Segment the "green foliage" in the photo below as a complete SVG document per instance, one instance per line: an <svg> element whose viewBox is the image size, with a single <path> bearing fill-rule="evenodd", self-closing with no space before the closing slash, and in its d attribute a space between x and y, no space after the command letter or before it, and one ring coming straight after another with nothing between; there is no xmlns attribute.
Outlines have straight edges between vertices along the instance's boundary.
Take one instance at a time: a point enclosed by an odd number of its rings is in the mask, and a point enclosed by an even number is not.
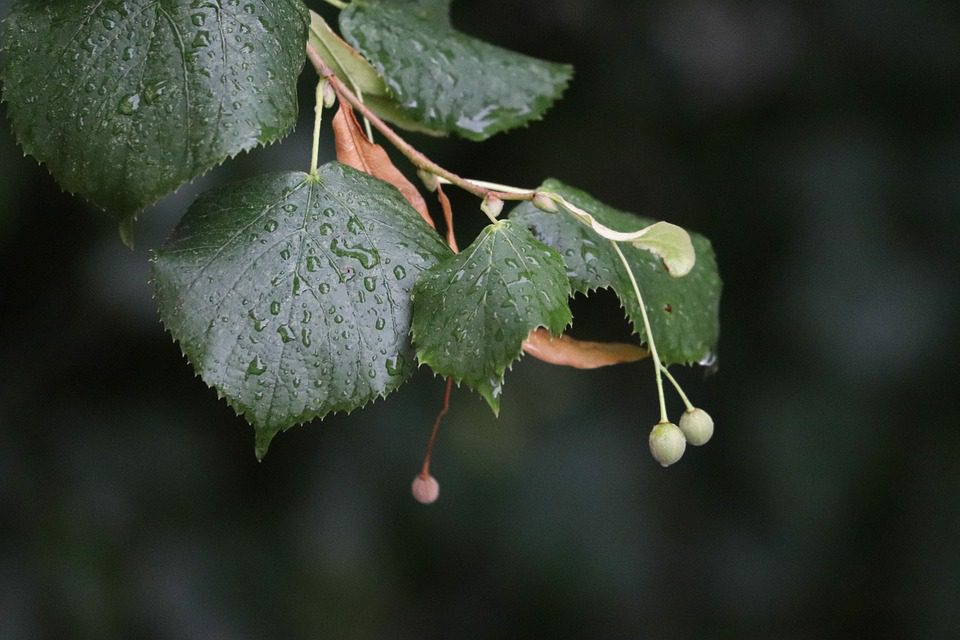
<svg viewBox="0 0 960 640"><path fill-rule="evenodd" d="M561 94L573 72L569 66L546 62L497 47L468 36L454 29L449 22L449 0L354 0L340 15L340 25L345 38L373 64L407 115L431 130L454 132L471 140L480 140L539 118Z"/></svg>
<svg viewBox="0 0 960 640"><path fill-rule="evenodd" d="M64 189L78 193L120 217L129 217L167 193L238 153L282 138L294 125L297 113L296 79L303 65L307 13L300 0L245 0L243 4L178 0L74 1L21 0L14 5L3 34L5 60L3 68L4 96L15 132L25 151L45 164Z"/></svg>
<svg viewBox="0 0 960 640"><path fill-rule="evenodd" d="M351 411L396 389L412 372L414 359L408 335L410 327L410 293L418 274L451 252L392 186L336 162L322 166L316 179L298 171L264 176L208 192L191 207L167 244L156 255L154 269L161 318L201 377L253 424L257 432L257 454L262 457L273 435L289 426L337 411Z"/></svg>
<svg viewBox="0 0 960 640"><path fill-rule="evenodd" d="M336 34L318 14L312 13L309 40L334 73L348 84L363 97L364 102L380 117L402 128L435 136L445 135L444 131L432 129L409 115L392 96L386 84L375 69L355 50Z"/></svg>
<svg viewBox="0 0 960 640"><path fill-rule="evenodd" d="M339 14L344 41L317 15L310 16L299 0L76 0L60 2L18 0L4 29L3 95L17 136L25 151L47 165L60 184L118 215L123 238L130 238L137 211L238 152L277 140L290 130L297 116L296 82L307 47L318 72L337 75L315 94L350 104L411 161L427 184L450 183L482 198L481 209L493 220L508 199L523 200L506 219L488 225L462 254L455 255L394 186L335 161L310 172L269 174L207 192L187 211L170 240L155 254L153 269L160 316L199 376L255 427L257 456L263 456L277 432L336 411L351 411L395 390L420 363L481 393L496 414L505 376L531 330L543 327L556 336L570 323L569 296L609 286L617 293L637 334L653 351L655 335L663 363L688 363L709 356L717 342L720 281L709 241L669 223L655 223L612 208L571 187L550 179L538 192L466 180L426 159L378 118L427 134L455 133L475 141L538 119L566 87L572 69L495 47L452 29L448 0L354 0ZM567 350L559 361L583 366L576 349L603 349L543 338L538 357L547 357L551 348ZM375 166L360 159L355 165L381 176L400 176L381 149ZM337 153L355 147L361 128L339 127ZM321 105L317 105L316 135L310 167L316 167ZM663 413L662 364L655 366ZM414 186L405 195L422 204Z"/></svg>
<svg viewBox="0 0 960 640"><path fill-rule="evenodd" d="M662 360L666 363L690 363L706 358L715 348L719 331L718 313L721 284L712 247L707 239L697 234L690 234L696 254L696 264L686 277L675 278L667 272L660 258L646 250L622 242L621 250L629 262L643 294ZM639 304L622 263L608 240L600 237L589 227L568 215L544 212L530 203L523 203L510 212L510 218L528 227L537 238L556 249L563 256L574 291L585 294L597 289L612 288L619 298L637 334L646 341ZM634 231L655 222L608 206L582 191L551 179L540 187L541 191L557 193L575 205L591 213L600 223L619 231Z"/></svg>
<svg viewBox="0 0 960 640"><path fill-rule="evenodd" d="M570 294L570 283L565 275L563 261L554 250L535 239L523 226L507 219L486 227L472 244L462 253L444 260L421 275L415 287L413 329L418 359L439 374L467 383L484 397L494 412L498 413L504 370L521 355L521 344L531 330L544 326L555 334L562 332L572 319L567 301Z"/></svg>

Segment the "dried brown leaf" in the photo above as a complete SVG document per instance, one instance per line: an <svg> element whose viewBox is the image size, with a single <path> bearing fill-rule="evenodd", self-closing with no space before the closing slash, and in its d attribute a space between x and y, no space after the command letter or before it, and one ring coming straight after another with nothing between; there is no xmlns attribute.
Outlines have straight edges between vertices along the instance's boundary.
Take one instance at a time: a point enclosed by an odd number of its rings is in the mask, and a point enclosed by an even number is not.
<svg viewBox="0 0 960 640"><path fill-rule="evenodd" d="M349 105L341 101L337 112L333 119L332 126L334 133L337 158L340 162L378 178L396 187L404 197L430 226L436 228L430 216L425 201L415 186L392 163L383 147L370 141L361 128Z"/></svg>
<svg viewBox="0 0 960 640"><path fill-rule="evenodd" d="M637 361L649 356L648 350L637 345L625 343L614 343L583 341L577 340L565 335L554 337L544 328L532 330L523 344L523 349L526 354L549 363L583 369L592 369L612 365Z"/></svg>

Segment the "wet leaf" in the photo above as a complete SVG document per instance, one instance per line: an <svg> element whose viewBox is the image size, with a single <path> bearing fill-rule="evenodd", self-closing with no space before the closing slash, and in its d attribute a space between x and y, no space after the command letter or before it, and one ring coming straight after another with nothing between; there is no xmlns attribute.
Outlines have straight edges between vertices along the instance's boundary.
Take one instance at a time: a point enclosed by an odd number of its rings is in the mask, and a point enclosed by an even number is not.
<svg viewBox="0 0 960 640"><path fill-rule="evenodd" d="M479 140L540 118L566 87L572 73L571 67L541 60L503 49L466 35L452 27L449 18L449 0L354 0L340 15L340 27L345 39L367 58L382 78L406 115L430 129L456 133L470 139Z"/></svg>
<svg viewBox="0 0 960 640"><path fill-rule="evenodd" d="M405 114L403 109L391 95L386 85L375 69L352 47L335 33L321 16L311 11L311 22L309 42L314 51L333 73L363 100L367 107L371 108L378 116L401 128L435 136L445 135L443 131L432 130Z"/></svg>
<svg viewBox="0 0 960 640"><path fill-rule="evenodd" d="M256 454L262 457L274 435L290 426L337 411L351 411L396 389L413 372L414 358L410 340L410 294L417 275L451 253L436 235L393 187L335 161L320 167L316 180L296 171L262 176L206 193L192 206L153 263L161 319L201 377L256 428Z"/></svg>
<svg viewBox="0 0 960 640"><path fill-rule="evenodd" d="M332 123L334 133L337 158L340 162L378 178L396 187L405 198L431 227L435 226L430 216L426 203L418 190L397 168L392 162L382 146L369 141L355 118L352 108L347 104L341 103Z"/></svg>
<svg viewBox="0 0 960 640"><path fill-rule="evenodd" d="M466 383L484 397L494 412L498 412L503 378L506 368L521 355L521 346L531 330L543 326L552 333L560 333L572 318L568 305L570 287L561 258L554 250L538 241L522 226L504 219L486 227L468 248L424 272L417 281L414 293L413 335L419 361L428 365L438 374Z"/></svg>
<svg viewBox="0 0 960 640"><path fill-rule="evenodd" d="M2 34L5 52L3 67L4 96L17 138L26 152L45 164L64 189L80 194L123 219L236 154L279 139L291 130L297 117L296 79L303 65L308 13L300 0L245 0L242 6L187 0L66 1L20 0L15 3Z"/></svg>
<svg viewBox="0 0 960 640"><path fill-rule="evenodd" d="M721 285L714 254L708 239L696 233L689 233L697 259L691 270L684 277L674 277L669 274L660 257L647 250L624 242L619 245L635 275L644 298L660 356L665 363L687 363L703 360L714 351L719 333L719 304ZM636 334L645 342L641 311L626 271L609 241L601 237L591 228L565 212L547 213L528 203L521 203L510 214L510 219L527 227L537 238L556 249L563 258L574 290L583 293L604 288L612 288L620 300ZM617 231L630 232L652 225L654 221L607 206L586 193L555 180L548 180L538 189L545 192L555 192L589 213L602 224Z"/></svg>

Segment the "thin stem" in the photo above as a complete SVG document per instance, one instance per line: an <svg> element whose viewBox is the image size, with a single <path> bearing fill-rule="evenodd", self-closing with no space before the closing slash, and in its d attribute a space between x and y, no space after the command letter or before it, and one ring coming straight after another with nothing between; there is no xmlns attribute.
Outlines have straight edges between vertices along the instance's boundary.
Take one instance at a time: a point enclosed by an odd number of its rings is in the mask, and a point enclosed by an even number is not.
<svg viewBox="0 0 960 640"><path fill-rule="evenodd" d="M317 85L315 93L315 120L313 134L311 159L310 176L316 176L318 169L319 145L319 141L322 118L323 104L323 88L327 80L322 77Z"/></svg>
<svg viewBox="0 0 960 640"><path fill-rule="evenodd" d="M369 119L363 116L364 129L367 137L370 142L372 143L376 142L374 140L372 128ZM363 95L360 89L355 83L351 82L356 93L358 100L363 101Z"/></svg>
<svg viewBox="0 0 960 640"><path fill-rule="evenodd" d="M478 187L485 188L498 193L503 193L522 196L524 197L537 194L535 190L521 188L475 179L463 179L467 182ZM453 184L448 180L438 177L438 182L444 184Z"/></svg>
<svg viewBox="0 0 960 640"><path fill-rule="evenodd" d="M449 246L454 253L459 253L459 249L457 243L454 230L453 216L451 204L448 198L442 189L442 185L437 184L437 191L438 199L440 203L446 227L446 240Z"/></svg>
<svg viewBox="0 0 960 640"><path fill-rule="evenodd" d="M346 8L349 4L348 2L344 2L341 0L325 0L326 3L331 5L341 10Z"/></svg>
<svg viewBox="0 0 960 640"><path fill-rule="evenodd" d="M452 390L453 378L447 378L446 385L441 408L435 419L430 438L427 447L421 471L419 476L424 478L428 477L433 446L438 434L439 427L443 418L449 410L450 398Z"/></svg>
<svg viewBox="0 0 960 640"><path fill-rule="evenodd" d="M532 200L536 192L524 191L519 193L503 192L488 188L466 179L435 163L408 143L380 118L352 91L343 83L325 63L312 44L307 43L307 55L311 63L321 76L328 79L340 99L346 101L359 112L403 155L418 169L433 174L462 189L482 199L492 194L502 200Z"/></svg>
<svg viewBox="0 0 960 640"><path fill-rule="evenodd" d="M663 367L657 351L653 334L644 302L632 269L615 240L610 242L625 267L639 304L651 355L655 365L655 374L660 410L660 423L669 422L667 414L661 374Z"/></svg>
<svg viewBox="0 0 960 640"><path fill-rule="evenodd" d="M662 372L672 384L684 403L687 410L691 411L695 408L686 395L677 381L669 371L666 366L660 365Z"/></svg>

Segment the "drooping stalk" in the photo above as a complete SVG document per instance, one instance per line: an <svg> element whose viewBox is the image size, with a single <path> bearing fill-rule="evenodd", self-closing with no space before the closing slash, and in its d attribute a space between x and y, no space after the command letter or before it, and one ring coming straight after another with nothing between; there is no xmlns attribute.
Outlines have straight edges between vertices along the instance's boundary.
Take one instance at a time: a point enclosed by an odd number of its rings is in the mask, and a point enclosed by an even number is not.
<svg viewBox="0 0 960 640"><path fill-rule="evenodd" d="M690 401L678 382L669 371L666 366L660 365L663 373L672 384L684 403L685 407L688 411L692 411L694 409L694 405Z"/></svg>
<svg viewBox="0 0 960 640"><path fill-rule="evenodd" d="M639 304L649 347L650 352L655 365L655 374L660 410L660 422L665 423L669 422L667 414L661 372L664 368L661 363L656 346L655 341L643 298L633 272L626 258L619 247L617 242L611 240L611 244L624 266L626 270Z"/></svg>

